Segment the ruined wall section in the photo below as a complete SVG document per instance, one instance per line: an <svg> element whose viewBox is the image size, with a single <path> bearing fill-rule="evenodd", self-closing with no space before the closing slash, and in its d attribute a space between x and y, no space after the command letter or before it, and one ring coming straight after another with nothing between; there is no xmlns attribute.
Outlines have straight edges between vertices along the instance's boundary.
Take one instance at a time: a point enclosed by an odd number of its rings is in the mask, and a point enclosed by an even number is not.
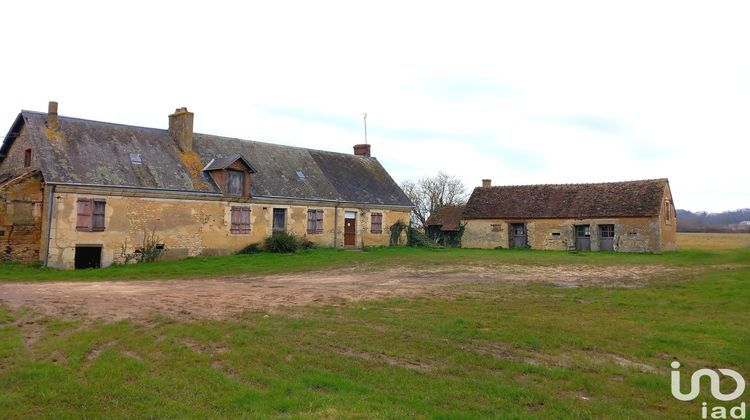
<svg viewBox="0 0 750 420"><path fill-rule="evenodd" d="M28 262L35 262L40 260L41 252L42 222L44 189L41 175L38 173L0 189L0 260L10 260Z"/></svg>

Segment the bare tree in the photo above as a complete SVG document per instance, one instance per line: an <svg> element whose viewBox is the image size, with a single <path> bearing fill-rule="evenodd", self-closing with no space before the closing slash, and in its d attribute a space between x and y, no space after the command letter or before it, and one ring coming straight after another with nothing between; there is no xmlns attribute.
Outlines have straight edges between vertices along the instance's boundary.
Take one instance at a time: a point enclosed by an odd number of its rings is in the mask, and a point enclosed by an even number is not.
<svg viewBox="0 0 750 420"><path fill-rule="evenodd" d="M466 188L461 180L455 176L446 174L441 171L436 175L432 177L423 177L416 181L408 180L402 182L401 187L404 192L409 198L415 206L413 214L413 222L422 226L424 226L429 215L435 212L445 205L458 205L465 204L467 197L467 193Z"/></svg>

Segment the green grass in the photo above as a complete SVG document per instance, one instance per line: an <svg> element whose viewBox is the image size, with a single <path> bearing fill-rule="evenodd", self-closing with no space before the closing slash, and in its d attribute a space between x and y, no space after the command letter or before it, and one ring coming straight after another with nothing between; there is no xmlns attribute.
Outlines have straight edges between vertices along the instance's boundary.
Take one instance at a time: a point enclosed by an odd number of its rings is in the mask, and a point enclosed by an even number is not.
<svg viewBox="0 0 750 420"><path fill-rule="evenodd" d="M521 251L433 250L398 248L356 252L317 250L291 255L230 256L84 271L59 271L5 264L0 270L5 279L23 280L176 278L244 273L264 274L360 266L364 269L401 266L449 268L458 264L594 265L651 264L705 268L684 271L689 278L661 278L640 288L564 288L541 284L478 283L455 286L451 294L404 298L289 309L282 313L249 312L233 320L188 322L155 316L148 322L98 322L37 318L28 308L12 311L0 305L0 418L223 417L354 417L641 418L699 418L700 401L685 403L673 399L669 390L669 363L676 357L684 366L683 377L697 368L733 368L750 380L750 254L746 251L682 251L657 255Z"/></svg>
<svg viewBox="0 0 750 420"><path fill-rule="evenodd" d="M655 283L643 288L560 288L544 285L474 284L454 298L429 297L365 302L297 309L287 315L252 312L232 321L183 322L157 317L146 325L127 322L85 324L49 319L34 325L43 332L35 343L24 345L28 313L0 309L0 417L96 418L101 417L374 417L424 416L428 417L573 418L698 418L699 402L683 403L670 397L668 362L677 357L689 371L702 367L728 367L750 377L750 310L750 269L716 268L688 281ZM615 362L624 359L656 368L651 372Z"/></svg>
<svg viewBox="0 0 750 420"><path fill-rule="evenodd" d="M750 249L702 251L698 250L685 250L660 254L633 254L600 252L584 253L573 253L557 251L453 249L427 249L398 247L394 248L375 248L362 252L327 249L316 249L289 255L268 253L214 257L200 257L177 261L113 266L102 269L78 270L65 270L47 269L21 264L0 264L0 281L109 280L194 278L241 274L277 274L341 268L356 266L365 269L379 269L397 266L448 267L460 264L514 264L551 266L563 264L660 264L680 266L690 266L732 264L750 264Z"/></svg>

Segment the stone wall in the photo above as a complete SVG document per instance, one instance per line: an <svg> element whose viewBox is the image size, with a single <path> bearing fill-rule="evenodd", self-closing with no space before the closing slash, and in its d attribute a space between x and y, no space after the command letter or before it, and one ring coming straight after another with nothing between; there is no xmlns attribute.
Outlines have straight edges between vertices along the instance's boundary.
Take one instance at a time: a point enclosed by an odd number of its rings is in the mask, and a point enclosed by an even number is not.
<svg viewBox="0 0 750 420"><path fill-rule="evenodd" d="M28 133L27 126L23 125L18 136L8 151L8 155L0 163L0 175L8 174L15 177L30 170L38 170L40 167L36 151L33 146ZM24 165L25 149L32 149L32 153L31 166L27 168Z"/></svg>
<svg viewBox="0 0 750 420"><path fill-rule="evenodd" d="M526 223L529 247L534 249L561 250L575 249L575 225L591 225L591 251L599 251L599 232L598 225L605 224L615 224L614 250L622 252L645 252L662 250L660 239L660 218L637 217L627 218L593 219L543 219L521 220L489 219L476 219L463 221L466 225L462 240L462 248L508 248L510 244L509 231L511 223Z"/></svg>
<svg viewBox="0 0 750 420"><path fill-rule="evenodd" d="M30 262L39 261L40 256L42 216L43 212L43 189L41 175L37 174L25 176L19 181L12 181L0 189L0 260L10 260Z"/></svg>
<svg viewBox="0 0 750 420"><path fill-rule="evenodd" d="M319 205L296 202L236 202L87 194L68 191L56 193L51 232L49 266L72 269L74 262L76 245L102 246L102 266L122 261L122 246L132 253L143 242L144 232L155 232L165 246L165 258L182 258L190 256L230 254L251 243L261 242L272 233L273 208L285 208L287 231L298 236L303 237L322 247L333 247L336 235L336 246L343 247L344 235L344 211L357 211L357 246L386 246L390 243L388 227L399 219L408 224L409 211L372 207L358 207L340 206L337 210L332 202ZM76 230L77 198L101 198L106 200L105 215L105 230L101 232L84 232ZM251 208L250 218L251 230L249 234L230 234L231 206L242 206ZM324 211L323 233L307 233L307 209L319 209ZM370 233L370 215L373 211L383 213L383 234ZM334 236L334 225L338 230Z"/></svg>

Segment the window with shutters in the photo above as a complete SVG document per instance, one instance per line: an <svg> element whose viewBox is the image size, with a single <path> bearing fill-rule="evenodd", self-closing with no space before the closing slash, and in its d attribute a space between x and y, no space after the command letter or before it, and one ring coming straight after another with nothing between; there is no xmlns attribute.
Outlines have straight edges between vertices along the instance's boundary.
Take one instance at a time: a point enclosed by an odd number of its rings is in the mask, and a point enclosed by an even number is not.
<svg viewBox="0 0 750 420"><path fill-rule="evenodd" d="M372 213L371 216L371 233L379 234L382 233L383 220L383 216L382 213Z"/></svg>
<svg viewBox="0 0 750 420"><path fill-rule="evenodd" d="M79 231L105 231L105 215L106 201L103 199L79 198L77 202L77 218L76 229Z"/></svg>
<svg viewBox="0 0 750 420"><path fill-rule="evenodd" d="M227 170L227 194L231 195L242 196L244 195L244 173L240 171L232 170Z"/></svg>
<svg viewBox="0 0 750 420"><path fill-rule="evenodd" d="M231 220L230 233L235 234L249 234L251 231L250 217L251 211L250 207L231 207Z"/></svg>
<svg viewBox="0 0 750 420"><path fill-rule="evenodd" d="M323 210L308 210L308 221L307 232L311 234L322 233L323 231Z"/></svg>

